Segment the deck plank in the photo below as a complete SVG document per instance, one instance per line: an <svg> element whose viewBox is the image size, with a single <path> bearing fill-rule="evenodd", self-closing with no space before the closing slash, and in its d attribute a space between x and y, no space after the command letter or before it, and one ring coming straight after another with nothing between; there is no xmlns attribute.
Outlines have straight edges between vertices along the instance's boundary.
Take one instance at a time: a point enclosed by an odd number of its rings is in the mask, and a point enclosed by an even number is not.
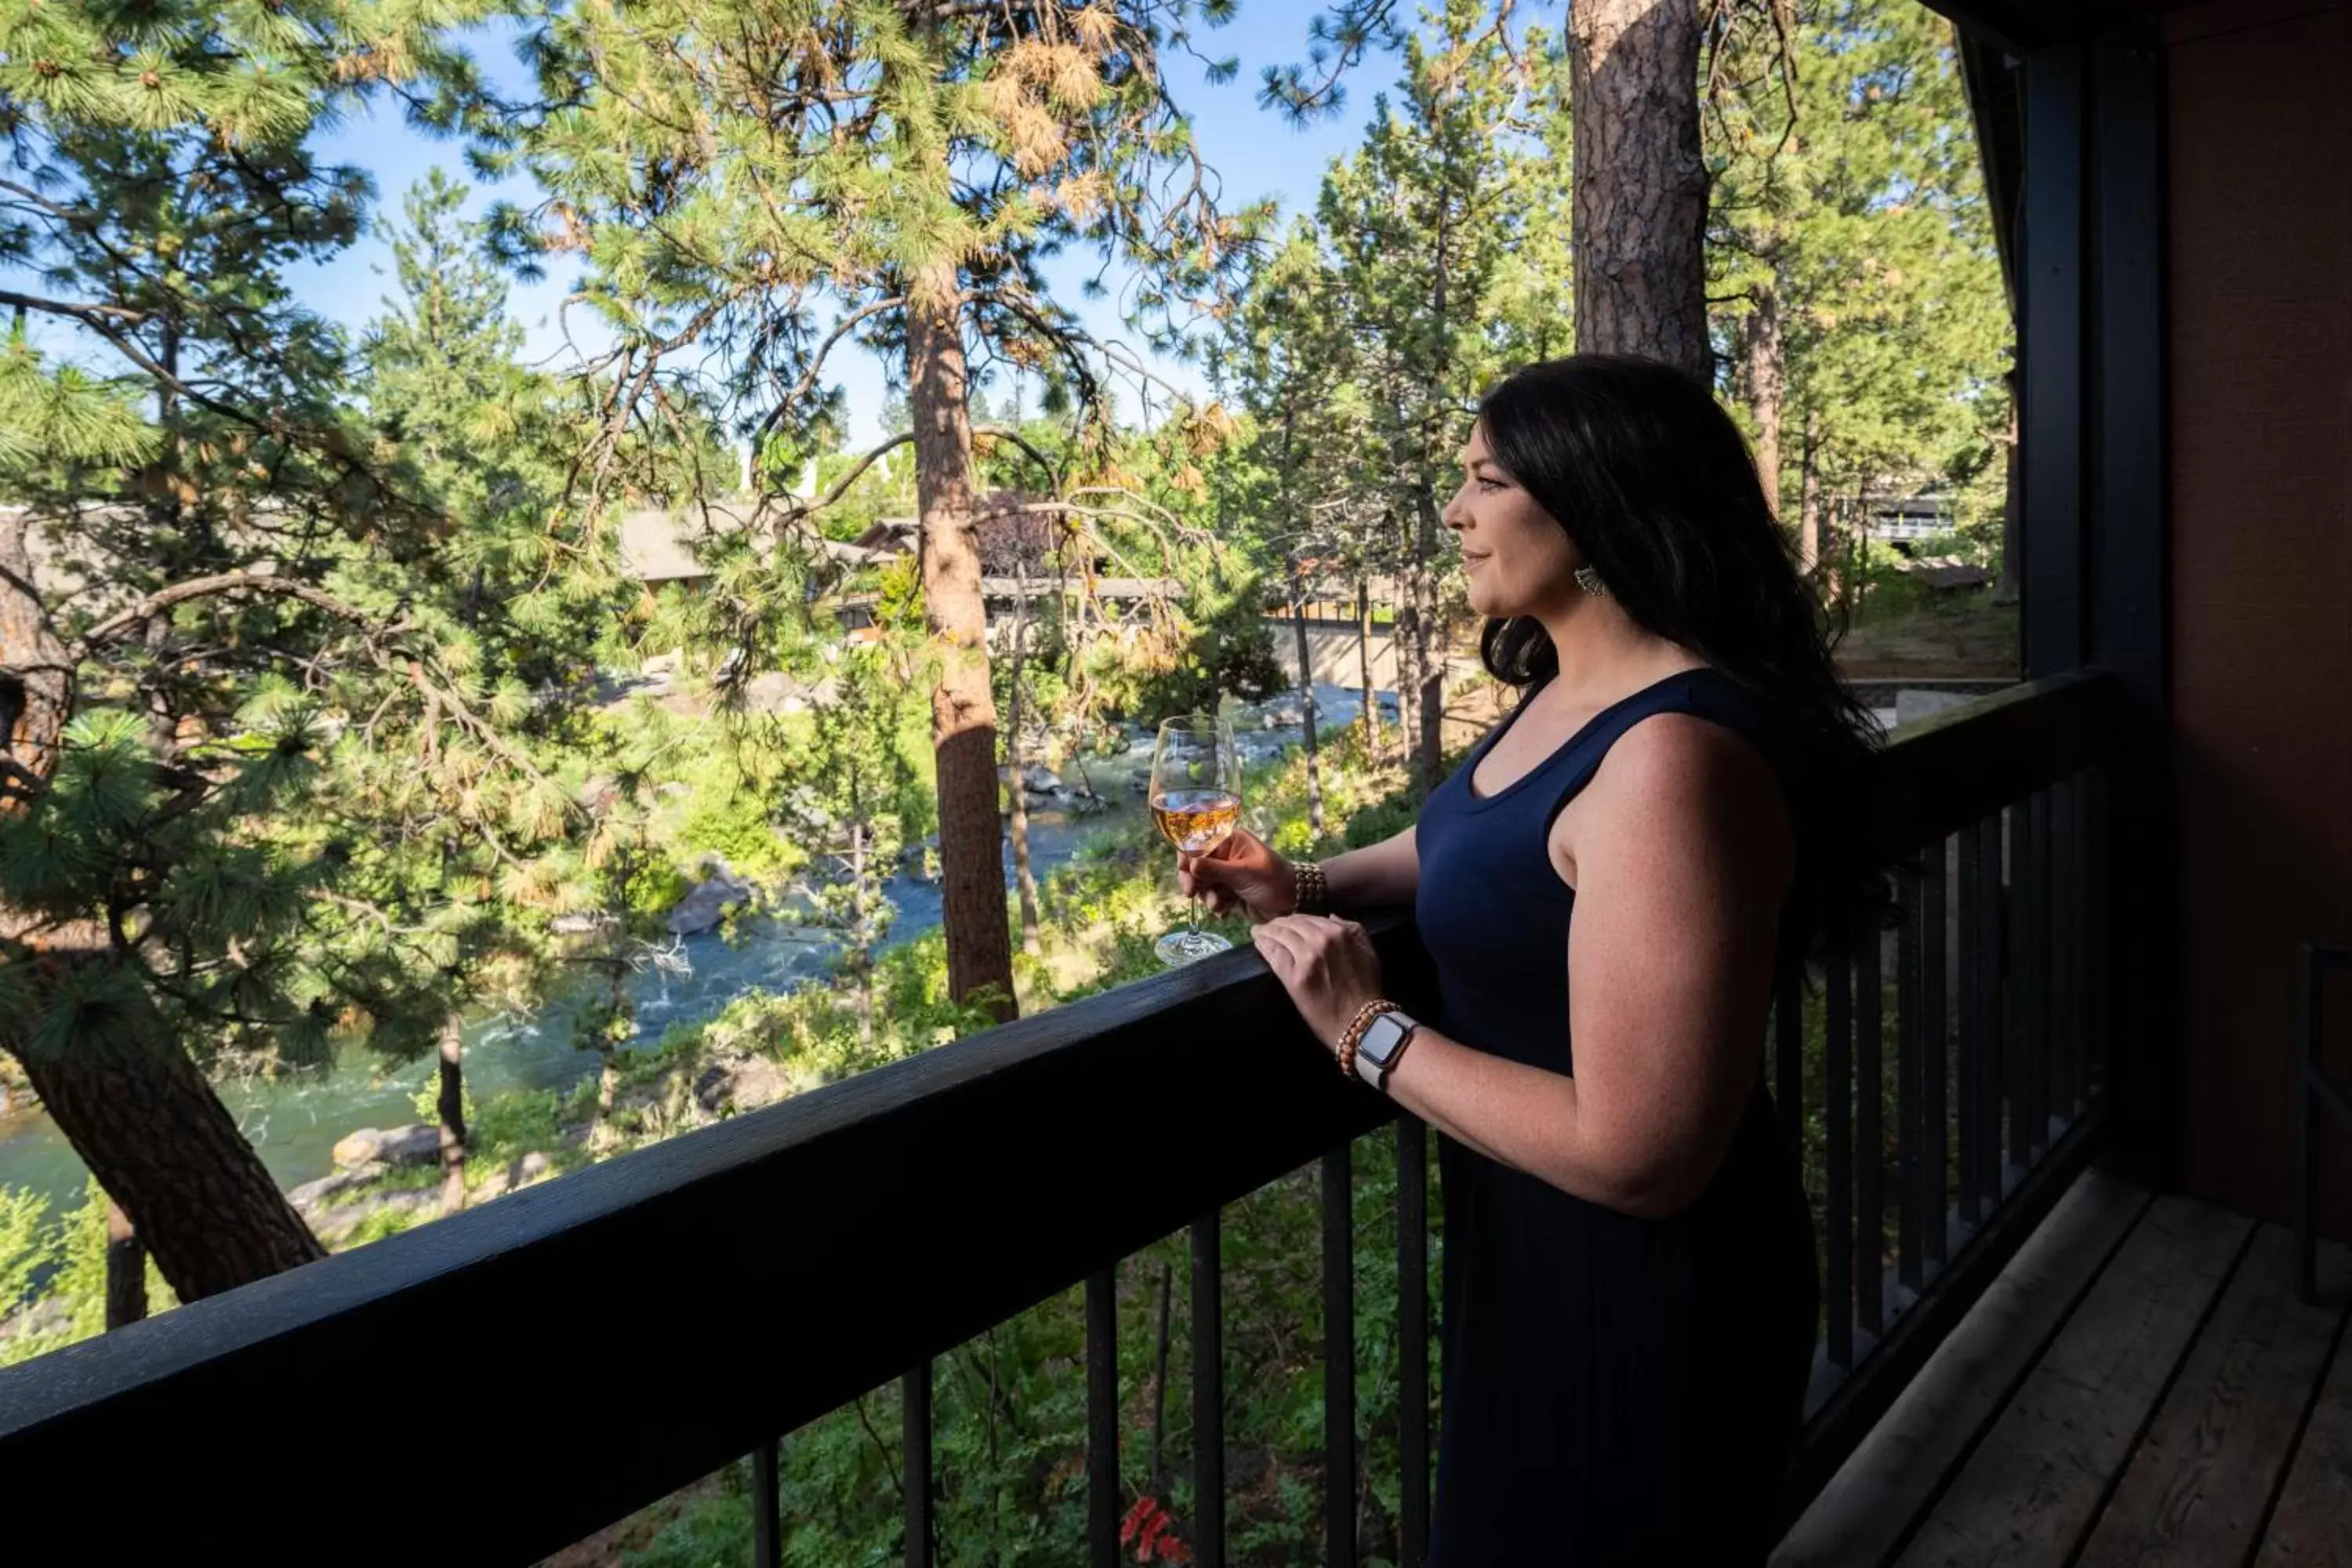
<svg viewBox="0 0 2352 1568"><path fill-rule="evenodd" d="M1835 1568L1884 1562L2038 1356L2152 1199L2147 1190L2108 1173L2093 1170L2071 1187L1783 1540L1771 1559L1774 1568Z"/></svg>
<svg viewBox="0 0 2352 1568"><path fill-rule="evenodd" d="M2294 1456L2255 1563L2255 1568L2295 1568L2352 1563L2352 1338L2339 1332L2333 1360ZM2341 1272L2332 1283L2326 1273L2331 1251L2322 1247L2322 1300L2344 1301L2347 1287ZM2333 1249L2340 1266L2343 1249Z"/></svg>
<svg viewBox="0 0 2352 1568"><path fill-rule="evenodd" d="M2319 1307L2304 1304L2294 1291L2294 1237L2283 1226L2263 1225L2138 1447L2079 1559L2084 1568L2240 1563L2255 1542L2274 1487L2294 1449L2297 1428L2326 1365L2344 1316L2343 1297L2332 1289ZM2347 1253L2331 1246L2323 1277L2340 1289Z"/></svg>
<svg viewBox="0 0 2352 1568"><path fill-rule="evenodd" d="M2150 1207L1898 1560L1916 1568L1974 1568L1995 1562L2015 1568L2062 1564L2086 1530L2166 1384L2231 1273L2255 1222L2192 1200L2165 1196Z"/></svg>

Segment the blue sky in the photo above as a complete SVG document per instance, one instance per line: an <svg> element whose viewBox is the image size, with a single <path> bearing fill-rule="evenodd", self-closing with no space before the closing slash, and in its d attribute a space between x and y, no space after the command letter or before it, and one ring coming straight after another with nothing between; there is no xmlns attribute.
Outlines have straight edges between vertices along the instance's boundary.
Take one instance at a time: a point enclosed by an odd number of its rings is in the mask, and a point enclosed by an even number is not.
<svg viewBox="0 0 2352 1568"><path fill-rule="evenodd" d="M1172 84L1178 103L1192 114L1203 160L1222 177L1228 209L1272 196L1290 214L1312 207L1326 164L1355 145L1379 90L1395 79L1397 62L1387 55L1369 55L1349 76L1340 113L1301 130L1255 102L1262 66L1306 58L1307 21L1318 8L1296 0L1255 0L1227 28L1202 32L1196 43L1204 56L1237 55L1242 68L1231 83L1210 86L1198 61L1177 56ZM376 181L379 212L397 213L404 190L436 163L471 184L458 145L435 140L405 125L397 105L378 100L369 113L348 120L320 143L322 158L368 169ZM391 279L384 247L370 237L325 266L306 268L293 279L299 298L324 315L356 330L378 312ZM572 360L557 310L577 270L558 265L541 284L516 286L509 307L527 330L527 353L559 369ZM874 356L845 344L827 363L847 393L853 443L878 438L884 371ZM1107 276L1112 297L1100 301L1082 299L1078 282L1099 264L1090 252L1076 252L1054 263L1048 279L1098 337L1128 338L1117 313L1118 270ZM493 76L520 84L521 76L501 37L486 37L475 51ZM478 185L468 209L478 212L499 194L526 202L530 187L510 181L496 190ZM1182 385L1200 387L1192 367L1152 360L1155 370ZM575 342L586 323L585 311L572 312Z"/></svg>

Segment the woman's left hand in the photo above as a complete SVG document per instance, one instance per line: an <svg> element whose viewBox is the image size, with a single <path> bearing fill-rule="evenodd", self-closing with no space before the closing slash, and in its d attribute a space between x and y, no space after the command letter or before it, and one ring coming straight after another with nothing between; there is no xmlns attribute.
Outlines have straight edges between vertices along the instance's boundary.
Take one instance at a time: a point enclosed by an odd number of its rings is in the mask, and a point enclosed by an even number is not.
<svg viewBox="0 0 2352 1568"><path fill-rule="evenodd" d="M1381 963L1362 925L1351 921L1324 915L1291 914L1257 925L1251 934L1255 946L1285 986L1305 1021L1327 1049L1335 1049L1338 1039L1364 1004L1382 994Z"/></svg>

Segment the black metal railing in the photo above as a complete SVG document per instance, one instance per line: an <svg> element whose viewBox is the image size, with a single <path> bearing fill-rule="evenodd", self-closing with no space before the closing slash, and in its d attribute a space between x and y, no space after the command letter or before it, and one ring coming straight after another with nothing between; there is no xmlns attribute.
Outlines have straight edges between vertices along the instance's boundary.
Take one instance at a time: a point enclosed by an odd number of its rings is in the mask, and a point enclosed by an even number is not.
<svg viewBox="0 0 2352 1568"><path fill-rule="evenodd" d="M2352 973L2352 948L2307 942L2299 952L2296 976L2296 1136L2294 1217L2298 1292L2305 1302L2315 1302L2319 1296L2317 1270L2321 1188L2323 1112L2330 1113L2346 1130L2352 1130L2352 1080L2329 1071L2325 1057L2326 985L2329 974Z"/></svg>
<svg viewBox="0 0 2352 1568"><path fill-rule="evenodd" d="M75 1561L96 1518L121 1560L177 1558L215 1534L250 1563L409 1556L412 1538L358 1533L335 1487L266 1485L267 1531L247 1531L236 1503L283 1462L223 1435L248 1412L277 1434L334 1432L339 1465L403 1474L446 1441L466 1405L541 1413L582 1407L583 1377L606 1360L614 1324L652 1335L757 1314L770 1342L805 1354L731 1361L724 1378L597 1380L591 1418L502 1450L491 1498L467 1511L465 1561L529 1563L749 1454L758 1563L779 1560L777 1436L896 1378L905 1432L907 1563L933 1561L930 1359L1055 1293L1085 1286L1087 1476L1090 1560L1116 1561L1119 1426L1113 1268L1157 1240L1190 1227L1195 1562L1218 1568L1226 1540L1221 1209L1317 1161L1323 1206L1326 1553L1357 1561L1351 1146L1392 1122L1397 1142L1400 1550L1416 1564L1427 1538L1430 1399L1426 1128L1333 1074L1256 957L1244 952L1126 986L628 1155L0 1373L0 1508L10 1561ZM2105 1033L2101 773L2114 700L2109 679L2088 673L2020 688L1920 725L1875 757L1854 805L1895 870L1891 906L1850 910L1827 941L1815 986L1782 988L1767 1070L1802 1133L1820 1202L1826 1295L1824 1342L1790 1512L1817 1490L2088 1157L2114 1068ZM1124 1160L1127 1127L1107 1110L1147 1094L1163 1124L1201 1130L1181 1152ZM1423 984L1423 963L1410 921L1396 914L1370 923L1401 996Z"/></svg>

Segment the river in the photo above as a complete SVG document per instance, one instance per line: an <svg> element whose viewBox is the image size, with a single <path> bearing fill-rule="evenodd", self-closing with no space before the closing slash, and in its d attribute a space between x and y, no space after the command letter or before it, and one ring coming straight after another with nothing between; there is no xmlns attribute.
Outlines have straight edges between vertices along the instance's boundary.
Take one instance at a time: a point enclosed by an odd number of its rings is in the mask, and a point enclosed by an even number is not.
<svg viewBox="0 0 2352 1568"><path fill-rule="evenodd" d="M329 1173L332 1144L358 1128L401 1126L419 1120L414 1101L438 1066L432 1058L389 1068L363 1047L354 1047L322 1070L223 1081L220 1094L280 1185L287 1188ZM759 919L730 942L715 932L682 940L679 965L651 966L633 983L640 1040L651 1044L671 1025L706 1020L748 989L782 990L825 973L837 949L822 932ZM597 1068L595 1054L573 1048L570 1003L558 1003L534 1016L488 1015L469 1021L465 1037L467 1081L477 1101L517 1089L568 1089ZM1150 832L1138 780L1148 775L1154 734L1135 726L1124 753L1074 763L1062 775L1067 784L1087 784L1101 796L1103 808L1086 815L1040 805L1028 814L1033 868L1041 879L1094 837ZM51 1121L37 1110L0 1115L0 1187L31 1187L67 1206L79 1201L86 1169ZM1245 756L1254 762L1301 742L1295 692L1238 709L1235 735ZM932 884L903 874L886 886L897 912L887 946L908 941L940 923L941 900ZM1355 721L1361 706L1355 689L1318 684L1318 728L1327 732ZM1380 693L1384 722L1393 727L1396 711L1392 694ZM1010 887L1013 870L1008 843L1004 871Z"/></svg>

